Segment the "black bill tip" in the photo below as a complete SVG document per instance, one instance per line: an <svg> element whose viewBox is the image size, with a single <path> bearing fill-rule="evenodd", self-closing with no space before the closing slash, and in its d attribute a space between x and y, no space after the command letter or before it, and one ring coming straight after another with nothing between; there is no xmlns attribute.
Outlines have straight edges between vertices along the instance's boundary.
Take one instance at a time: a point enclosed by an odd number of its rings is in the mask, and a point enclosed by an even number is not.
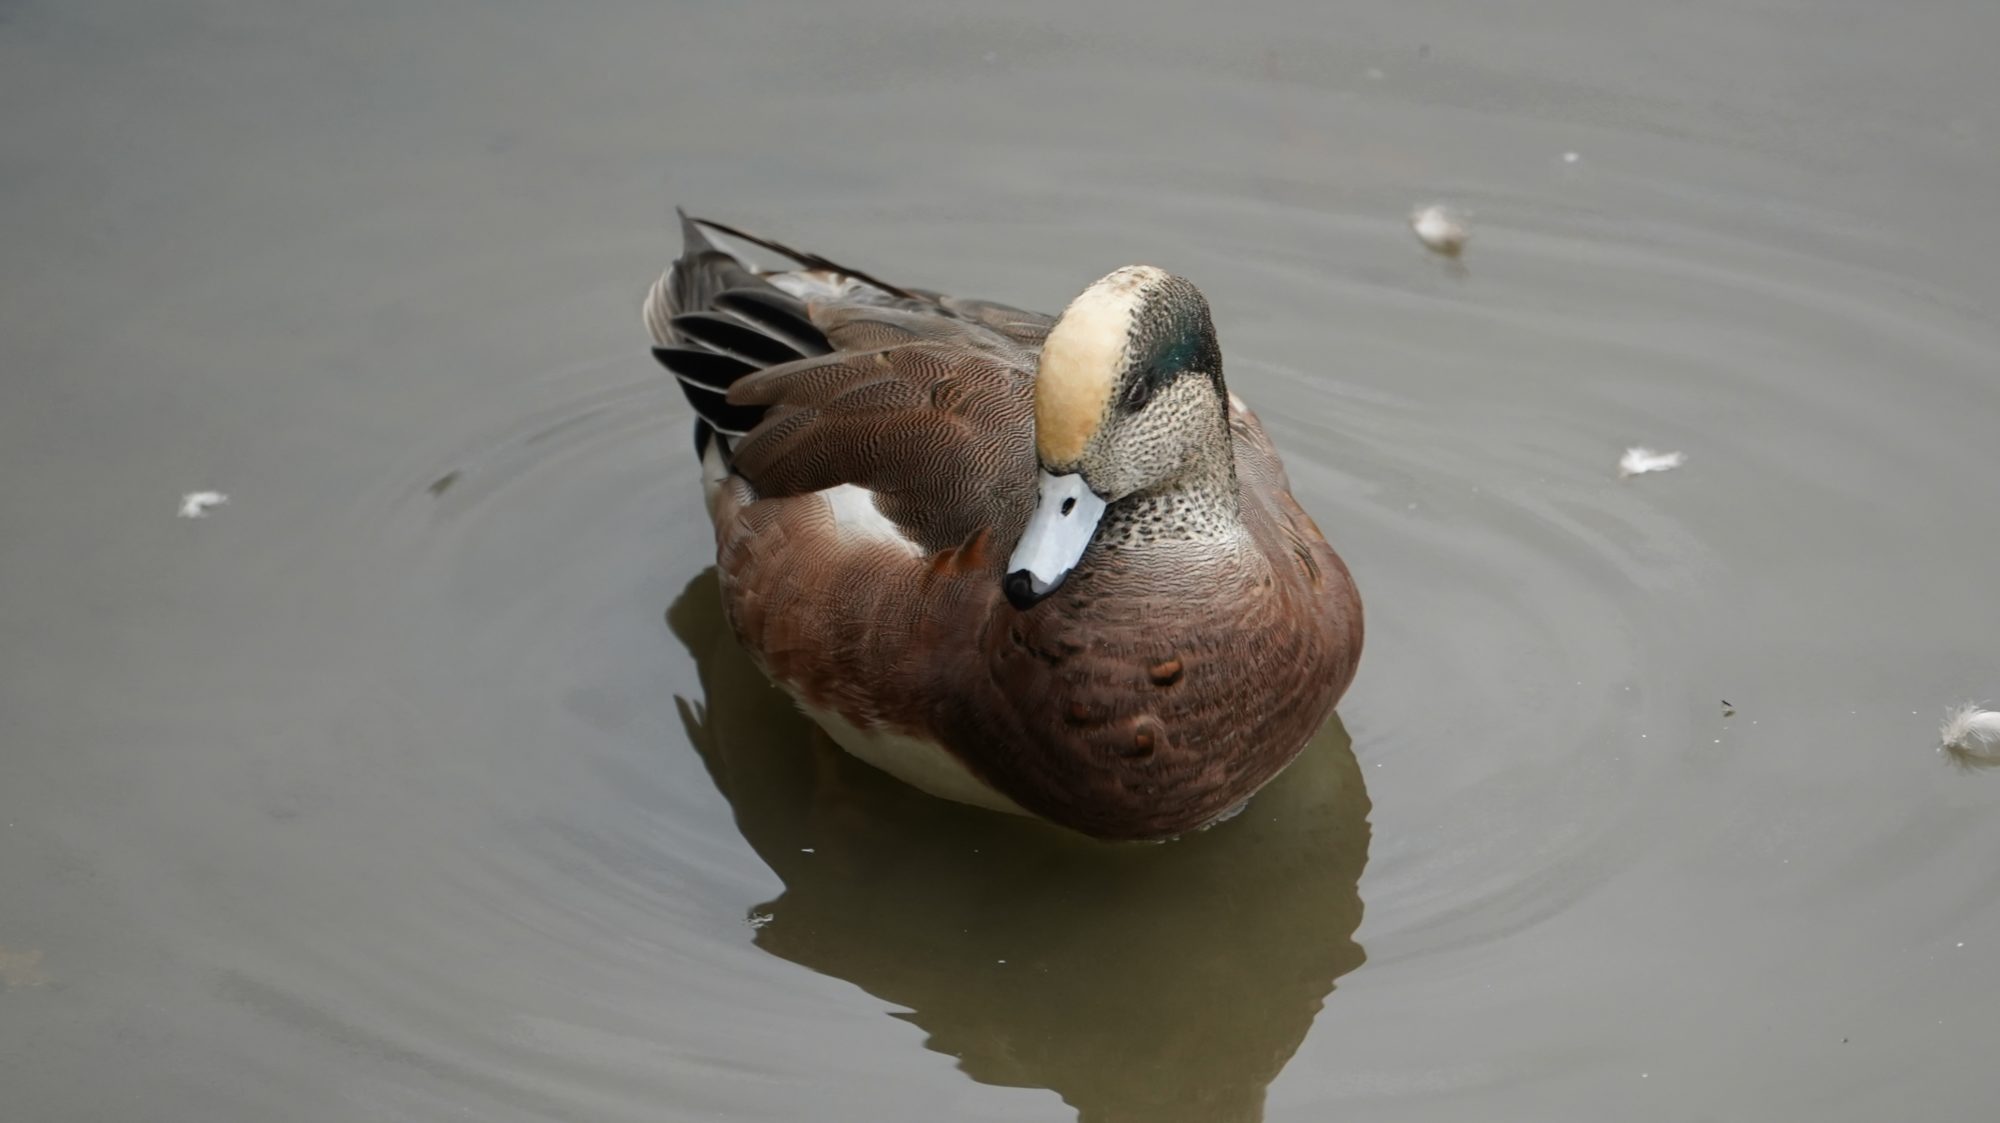
<svg viewBox="0 0 2000 1123"><path fill-rule="evenodd" d="M1055 591L1062 584L1061 580L1036 592L1036 583L1029 571L1023 568L1007 574L1003 579L1003 591L1008 601L1016 610L1026 611Z"/></svg>

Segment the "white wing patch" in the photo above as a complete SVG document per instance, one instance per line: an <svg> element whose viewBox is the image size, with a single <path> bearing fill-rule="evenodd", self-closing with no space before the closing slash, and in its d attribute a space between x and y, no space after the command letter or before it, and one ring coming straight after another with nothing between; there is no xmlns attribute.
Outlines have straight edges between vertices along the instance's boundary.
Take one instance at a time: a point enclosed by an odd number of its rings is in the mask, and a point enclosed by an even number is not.
<svg viewBox="0 0 2000 1123"><path fill-rule="evenodd" d="M927 793L948 800L1017 815L1029 815L1018 804L976 778L956 757L934 742L878 728L863 730L831 710L822 710L800 702L801 709L827 732L834 742L854 756Z"/></svg>
<svg viewBox="0 0 2000 1123"><path fill-rule="evenodd" d="M923 553L916 543L905 537L898 526L879 511L872 492L857 485L843 484L819 492L831 510L837 532L843 538L855 543L876 542L890 544L914 557Z"/></svg>

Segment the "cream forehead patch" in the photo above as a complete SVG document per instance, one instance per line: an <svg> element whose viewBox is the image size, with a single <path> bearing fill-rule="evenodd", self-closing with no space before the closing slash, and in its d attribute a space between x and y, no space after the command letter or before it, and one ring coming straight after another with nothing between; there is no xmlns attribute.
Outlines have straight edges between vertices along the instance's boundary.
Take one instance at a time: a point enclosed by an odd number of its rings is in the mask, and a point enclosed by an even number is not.
<svg viewBox="0 0 2000 1123"><path fill-rule="evenodd" d="M1035 389L1036 453L1044 465L1068 465L1077 461L1103 418L1125 362L1125 351L1134 316L1150 287L1167 276L1162 270L1147 266L1128 266L1104 277L1084 291L1069 305L1043 344Z"/></svg>

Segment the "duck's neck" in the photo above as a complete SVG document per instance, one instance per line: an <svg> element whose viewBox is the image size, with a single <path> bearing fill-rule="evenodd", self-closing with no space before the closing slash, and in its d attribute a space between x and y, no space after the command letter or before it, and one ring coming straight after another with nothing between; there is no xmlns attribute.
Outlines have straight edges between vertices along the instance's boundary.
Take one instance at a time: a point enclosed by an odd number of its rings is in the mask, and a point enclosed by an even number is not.
<svg viewBox="0 0 2000 1123"><path fill-rule="evenodd" d="M1155 544L1217 542L1240 533L1240 498L1233 456L1226 445L1160 488L1131 495L1109 507L1097 532L1097 541L1117 549L1139 549Z"/></svg>

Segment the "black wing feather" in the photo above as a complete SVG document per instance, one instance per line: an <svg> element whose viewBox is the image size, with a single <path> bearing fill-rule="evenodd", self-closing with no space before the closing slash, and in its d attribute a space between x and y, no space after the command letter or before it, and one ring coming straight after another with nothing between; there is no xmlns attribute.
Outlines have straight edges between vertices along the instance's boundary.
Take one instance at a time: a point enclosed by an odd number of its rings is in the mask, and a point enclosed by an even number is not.
<svg viewBox="0 0 2000 1123"><path fill-rule="evenodd" d="M695 443L698 454L705 453L713 434L741 438L763 418L764 407L730 404L726 393L737 380L769 367L833 352L825 332L815 325L806 302L776 286L730 253L712 244L703 227L777 253L805 268L828 271L874 287L891 298L931 303L920 295L820 257L713 221L696 219L679 210L683 242L681 254L648 305L648 317L656 338L655 358L676 377L697 416ZM730 447L727 441L722 446L726 458Z"/></svg>
<svg viewBox="0 0 2000 1123"><path fill-rule="evenodd" d="M756 365L735 357L696 347L653 347L653 357L684 383L690 383L724 394L736 380L759 369Z"/></svg>

